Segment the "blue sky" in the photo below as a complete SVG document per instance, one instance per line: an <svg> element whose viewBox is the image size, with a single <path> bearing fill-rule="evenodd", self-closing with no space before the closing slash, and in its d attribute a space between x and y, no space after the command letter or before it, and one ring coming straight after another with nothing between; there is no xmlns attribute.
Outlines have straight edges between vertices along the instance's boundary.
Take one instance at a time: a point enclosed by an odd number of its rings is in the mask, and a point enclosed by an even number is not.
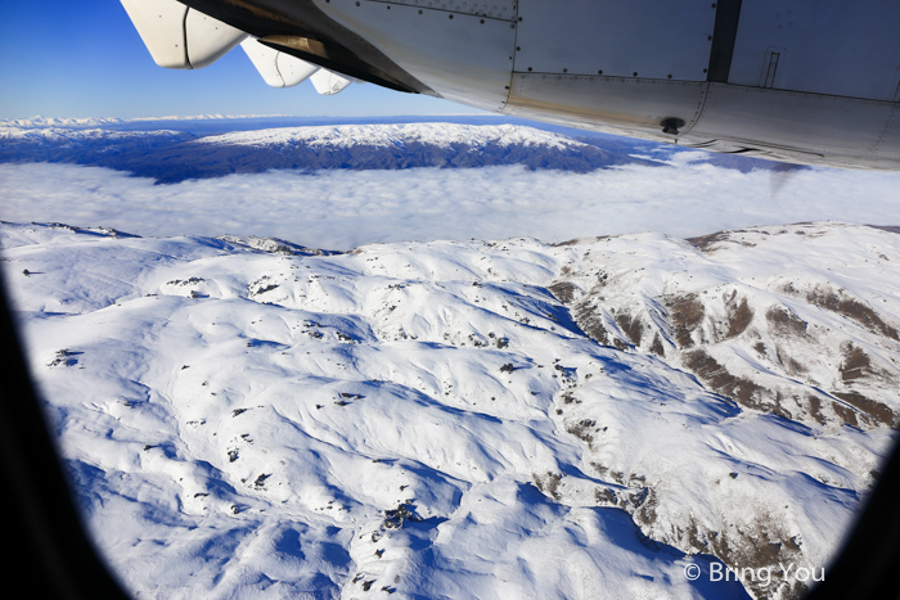
<svg viewBox="0 0 900 600"><path fill-rule="evenodd" d="M432 98L399 93L368 84L352 85L336 97L320 97L309 83L288 89L268 88L241 50L236 49L215 64L197 71L174 71L156 67L118 0L0 0L0 82L0 118L105 116L125 118L205 114L283 114L305 116L366 116L474 113L478 110Z"/></svg>

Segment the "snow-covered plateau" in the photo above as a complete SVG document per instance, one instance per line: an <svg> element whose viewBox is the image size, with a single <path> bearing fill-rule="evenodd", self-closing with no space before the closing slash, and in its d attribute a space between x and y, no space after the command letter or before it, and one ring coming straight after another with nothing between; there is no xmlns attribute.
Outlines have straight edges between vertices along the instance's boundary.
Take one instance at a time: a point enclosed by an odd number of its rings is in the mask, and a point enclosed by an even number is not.
<svg viewBox="0 0 900 600"><path fill-rule="evenodd" d="M153 238L54 224L0 224L5 276L48 416L96 543L137 598L502 599L795 598L824 575L895 438L900 410L900 236L896 229L821 222L725 232L687 241L656 234L629 234L549 245L533 239L372 244L347 252L318 251L275 239L231 236Z"/></svg>
<svg viewBox="0 0 900 600"><path fill-rule="evenodd" d="M217 145L244 145L255 146L300 144L333 148L345 148L356 146L403 147L416 144L431 145L447 148L456 145L478 149L493 144L504 146L518 145L562 149L573 148L583 151L588 145L558 134L510 124L488 126L445 123L407 123L403 124L372 124L281 128L253 131L240 131L202 138L199 142Z"/></svg>

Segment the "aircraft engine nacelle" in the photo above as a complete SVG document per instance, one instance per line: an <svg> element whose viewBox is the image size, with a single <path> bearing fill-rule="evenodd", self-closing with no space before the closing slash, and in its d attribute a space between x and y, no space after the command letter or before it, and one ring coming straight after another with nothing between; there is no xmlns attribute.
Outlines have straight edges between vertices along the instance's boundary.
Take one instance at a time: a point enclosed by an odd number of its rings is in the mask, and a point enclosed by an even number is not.
<svg viewBox="0 0 900 600"><path fill-rule="evenodd" d="M175 0L120 0L157 65L173 69L198 69L209 65L223 56L247 37L246 33L187 6Z"/></svg>
<svg viewBox="0 0 900 600"><path fill-rule="evenodd" d="M825 3L818 0L718 0L180 0L186 4L252 34L264 45L355 79L365 80L403 91L430 94L485 109L566 125L727 152L746 153L795 162L900 169L900 34L900 3L888 0Z"/></svg>

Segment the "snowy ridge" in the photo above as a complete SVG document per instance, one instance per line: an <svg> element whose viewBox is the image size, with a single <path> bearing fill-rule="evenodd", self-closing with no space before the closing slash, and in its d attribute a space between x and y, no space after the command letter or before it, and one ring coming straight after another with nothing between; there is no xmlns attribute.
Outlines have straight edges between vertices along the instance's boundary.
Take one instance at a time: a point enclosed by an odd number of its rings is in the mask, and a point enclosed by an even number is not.
<svg viewBox="0 0 900 600"><path fill-rule="evenodd" d="M283 117L288 117L291 115L282 115L278 114L268 115L252 114L234 115L212 114L205 114L203 115L191 115L183 116L175 115L159 117L144 117L129 119L125 121L130 123L141 122L174 121L202 121L225 120L235 120Z"/></svg>
<svg viewBox="0 0 900 600"><path fill-rule="evenodd" d="M12 126L0 127L0 142L8 144L14 142L51 143L56 145L61 144L72 144L83 146L92 144L125 142L132 141L137 138L149 138L158 140L177 141L184 139L184 134L170 130L160 130L136 132L126 132L100 128L74 128L48 125L44 127L24 127Z"/></svg>
<svg viewBox="0 0 900 600"><path fill-rule="evenodd" d="M99 543L133 591L156 597L484 598L595 598L606 589L617 598L796 598L810 582L781 574L779 563L819 570L826 566L897 432L882 409L838 395L856 392L897 415L900 402L871 381L894 382L900 350L892 331L900 320L900 235L868 227L822 223L726 233L690 243L656 234L628 235L551 246L530 240L372 244L347 253L321 253L285 241L238 237L153 239L59 225L1 225L5 268L51 417ZM751 401L690 363L686 355L703 350L727 369L749 378L748 365L782 386L792 359L808 370L791 375L790 386L821 399L818 414L805 403ZM719 559L734 568L772 569L770 581L712 582L709 574ZM816 365L821 347L861 348L869 361L825 354ZM702 577L690 582L683 569L698 564Z"/></svg>
<svg viewBox="0 0 900 600"><path fill-rule="evenodd" d="M125 122L121 119L110 117L68 118L47 117L36 116L26 119L14 119L6 118L0 119L0 127L12 127L29 129L51 127L97 127L107 125L117 125Z"/></svg>
<svg viewBox="0 0 900 600"><path fill-rule="evenodd" d="M431 123L352 125L285 128L231 133L198 139L197 144L217 144L263 146L303 144L301 145L345 148L355 146L398 147L420 144L446 148L456 145L470 146L474 149L490 144L502 145L541 146L554 149L591 148L588 144L581 143L564 136L528 127L509 125L486 126L435 122Z"/></svg>
<svg viewBox="0 0 900 600"><path fill-rule="evenodd" d="M900 422L900 407L895 391L900 383L900 331L898 291L888 274L899 257L896 232L820 224L802 224L783 227L755 228L706 236L671 249L663 263L660 256L643 252L639 240L631 260L608 262L606 250L584 257L577 267L573 265L551 288L572 308L581 327L598 341L624 350L650 352L695 373L711 387L745 406L762 409L802 423L842 422L855 427L893 426ZM796 266L787 259L796 251L810 256ZM835 244L833 230L840 230L851 244ZM610 252L621 253L621 241L609 240ZM784 269L772 268L782 262Z"/></svg>
<svg viewBox="0 0 900 600"><path fill-rule="evenodd" d="M4 118L0 119L0 127L15 127L31 129L35 128L56 127L78 128L85 127L97 127L145 122L150 123L165 121L203 121L249 119L279 117L285 117L288 115L234 115L206 114L208 115L148 117L125 119L112 117L65 118L36 116L24 119L16 119Z"/></svg>

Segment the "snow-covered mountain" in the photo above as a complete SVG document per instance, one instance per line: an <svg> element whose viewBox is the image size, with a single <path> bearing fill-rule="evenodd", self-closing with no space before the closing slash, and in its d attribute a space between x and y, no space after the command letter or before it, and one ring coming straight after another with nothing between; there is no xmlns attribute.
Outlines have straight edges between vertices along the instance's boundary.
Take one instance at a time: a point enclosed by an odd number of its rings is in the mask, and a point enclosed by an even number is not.
<svg viewBox="0 0 900 600"><path fill-rule="evenodd" d="M585 150L589 145L558 134L527 127L512 125L474 125L447 123L408 123L404 124L373 124L301 127L250 131L241 131L203 138L198 142L219 145L268 146L304 146L338 148L351 148L356 146L387 147L410 149L415 145L434 146L445 148L456 146L479 150L490 145Z"/></svg>
<svg viewBox="0 0 900 600"><path fill-rule="evenodd" d="M114 117L90 117L84 118L44 117L37 115L33 117L20 119L6 118L0 118L0 127L14 127L32 129L51 127L83 128L88 127L118 126L118 127L136 124L203 121L218 120L241 120L265 118L281 118L287 115L232 115L208 114L204 115L149 117L129 119L122 119Z"/></svg>
<svg viewBox="0 0 900 600"><path fill-rule="evenodd" d="M63 127L72 128L95 127L114 125L119 125L123 123L122 119L111 117L65 118L53 117L43 117L38 115L30 118L19 119L5 118L0 118L0 128L11 128L38 129L50 127Z"/></svg>
<svg viewBox="0 0 900 600"><path fill-rule="evenodd" d="M900 345L900 237L893 231L831 222L727 232L689 241L649 233L579 240L551 246L531 239L368 245L346 253L318 251L279 240L240 237L156 239L59 225L2 225L3 265L53 425L95 537L128 586L142 597L454 598L793 598L823 573L896 434ZM721 581L723 564L742 571L740 581Z"/></svg>
<svg viewBox="0 0 900 600"><path fill-rule="evenodd" d="M157 143L180 141L186 138L184 134L170 130L159 130L136 132L124 132L110 129L96 128L72 128L47 126L39 128L0 127L0 140L6 146L31 144L35 146L43 145L49 147L54 146L70 151L88 149L93 145L106 145L111 146L148 138L163 141Z"/></svg>
<svg viewBox="0 0 900 600"><path fill-rule="evenodd" d="M283 169L314 171L322 169L405 169L418 167L469 168L502 165L523 165L531 169L549 169L582 173L622 165L661 165L679 148L614 137L573 137L517 124L412 123L351 124L260 129L251 125L255 120L201 119L147 121L147 125L158 124L166 129L133 130L138 121L70 120L0 121L0 162L65 162L106 167L154 179L160 183L173 183L191 179ZM749 158L721 157L696 152L693 161L704 160L722 166L741 169L772 168L773 163ZM198 123L249 128L227 132L215 131L206 133L193 127Z"/></svg>
<svg viewBox="0 0 900 600"><path fill-rule="evenodd" d="M851 245L835 245L829 229L817 223L722 233L691 240L692 246L670 250L665 258L638 250L628 261L608 261L609 252L595 250L550 287L571 308L580 327L600 343L624 350L656 354L669 362L696 374L707 386L746 407L767 411L804 424L837 422L864 429L898 424L897 390L900 385L900 323L892 316L900 313L897 292L889 276L892 261L900 260L882 240L894 240L896 231L875 235L867 227L844 232L850 238L860 235ZM788 259L795 249L805 257L799 266Z"/></svg>
<svg viewBox="0 0 900 600"><path fill-rule="evenodd" d="M192 135L172 130L159 130L132 132L100 127L72 127L48 125L41 127L0 126L0 162L57 162L104 166L110 166L129 157L145 156L160 148L169 147L194 138Z"/></svg>

